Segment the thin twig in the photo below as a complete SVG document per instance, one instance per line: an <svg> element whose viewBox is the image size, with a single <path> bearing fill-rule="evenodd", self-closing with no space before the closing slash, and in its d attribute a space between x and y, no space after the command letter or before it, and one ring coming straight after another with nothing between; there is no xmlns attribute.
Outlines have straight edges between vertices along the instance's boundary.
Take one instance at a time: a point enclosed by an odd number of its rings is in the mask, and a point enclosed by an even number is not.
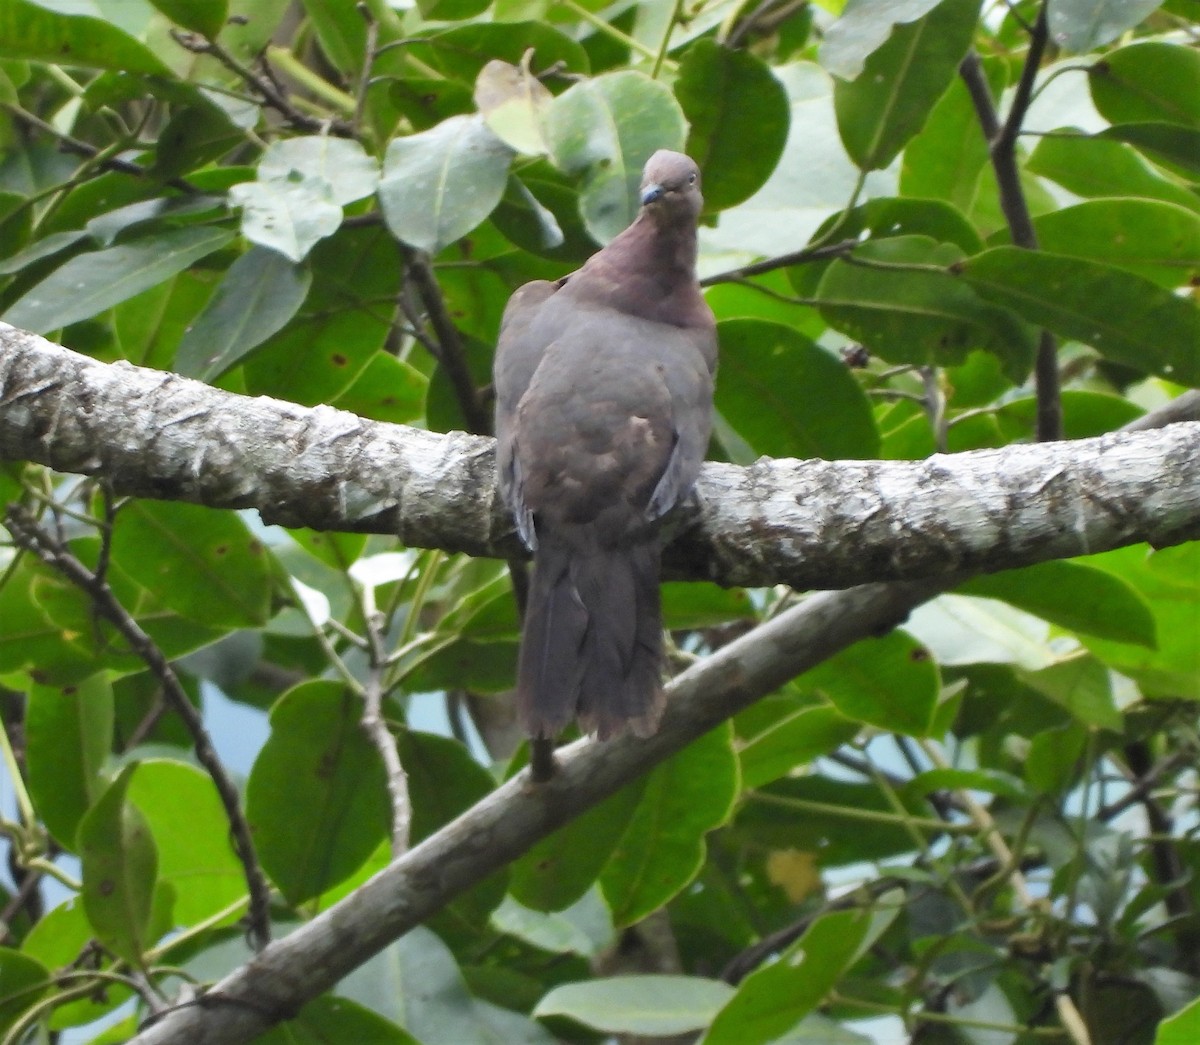
<svg viewBox="0 0 1200 1045"><path fill-rule="evenodd" d="M379 754L384 765L392 815L391 849L393 861L408 851L411 829L412 809L407 776L400 759L396 743L389 729L383 713L383 701L385 694L385 674L389 660L382 632L382 616L374 605L373 589L364 586L362 611L366 629L369 657L369 667L363 693L364 707L361 725Z"/></svg>
<svg viewBox="0 0 1200 1045"><path fill-rule="evenodd" d="M160 683L165 699L183 722L192 738L197 758L214 782L230 825L233 847L243 867L250 899L248 920L250 937L260 950L270 941L269 892L266 880L256 856L251 832L242 812L237 791L219 759L199 713L191 703L171 665L157 646L119 602L109 586L100 580L59 542L38 525L24 508L12 504L6 516L6 523L16 542L27 549L89 596L98 613L109 620Z"/></svg>
<svg viewBox="0 0 1200 1045"><path fill-rule="evenodd" d="M182 47L192 53L211 56L245 82L249 87L260 95L266 105L275 110L290 124L299 129L311 132L322 132L327 129L342 136L351 135L352 129L344 121L321 118L303 112L294 105L274 83L269 76L258 74L240 62L217 41L207 39L194 33L171 29L171 37Z"/></svg>
<svg viewBox="0 0 1200 1045"><path fill-rule="evenodd" d="M1016 142L1031 101L1034 85L1048 39L1047 10L1044 1L1030 35L1030 45L1007 119L1001 124L978 53L972 49L961 62L959 73L968 91L987 142L1000 200L1014 245L1034 251L1039 246L1020 178L1016 157ZM1037 399L1037 436L1040 441L1053 441L1063 437L1056 338L1045 328L1040 334L1035 366L1035 383Z"/></svg>
<svg viewBox="0 0 1200 1045"><path fill-rule="evenodd" d="M360 133L364 117L368 91L371 84L371 76L378 53L379 25L368 4L361 0L356 5L357 10L367 25L362 71L355 95L355 109L353 117L353 128Z"/></svg>
<svg viewBox="0 0 1200 1045"><path fill-rule="evenodd" d="M815 261L846 256L858 243L858 239L848 238L834 243L807 247L797 251L712 275L700 280L700 284L705 287L728 282L740 282L752 276L763 274L783 268Z"/></svg>

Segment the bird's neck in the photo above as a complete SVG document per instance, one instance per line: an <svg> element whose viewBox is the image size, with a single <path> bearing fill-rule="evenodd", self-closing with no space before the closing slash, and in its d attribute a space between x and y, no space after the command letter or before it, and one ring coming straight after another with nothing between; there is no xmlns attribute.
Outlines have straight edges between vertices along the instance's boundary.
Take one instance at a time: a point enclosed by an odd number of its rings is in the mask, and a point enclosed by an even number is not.
<svg viewBox="0 0 1200 1045"><path fill-rule="evenodd" d="M654 214L644 210L626 230L620 234L614 242L621 241L631 268L657 273L663 278L693 282L697 257L697 238L694 223L688 222L657 220Z"/></svg>

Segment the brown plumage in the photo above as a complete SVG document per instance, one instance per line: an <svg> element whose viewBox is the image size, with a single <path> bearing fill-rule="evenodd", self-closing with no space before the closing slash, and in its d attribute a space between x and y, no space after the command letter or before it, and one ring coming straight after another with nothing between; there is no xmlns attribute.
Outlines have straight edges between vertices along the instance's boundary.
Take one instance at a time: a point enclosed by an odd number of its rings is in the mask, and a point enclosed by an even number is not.
<svg viewBox="0 0 1200 1045"><path fill-rule="evenodd" d="M503 318L494 367L499 488L527 545L534 550L534 568L518 665L517 702L522 723L531 737L553 738L574 718L603 740L629 729L640 736L654 732L662 711L662 630L659 587L659 520L692 489L709 442L717 343L713 317L695 281L696 220L702 206L698 168L688 157L661 149L646 164L641 187L642 209L633 224L564 281L527 283L512 295Z"/></svg>

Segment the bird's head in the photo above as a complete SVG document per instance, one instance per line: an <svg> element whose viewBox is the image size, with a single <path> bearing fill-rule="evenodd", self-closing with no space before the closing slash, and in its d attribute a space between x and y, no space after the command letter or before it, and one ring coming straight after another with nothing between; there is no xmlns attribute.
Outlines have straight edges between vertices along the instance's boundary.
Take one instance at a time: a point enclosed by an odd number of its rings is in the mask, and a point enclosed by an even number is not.
<svg viewBox="0 0 1200 1045"><path fill-rule="evenodd" d="M668 150L657 150L647 162L643 172L640 190L640 198L643 209L660 221L678 221L684 218L694 220L701 213L703 202L700 186L700 172L695 162L686 155Z"/></svg>

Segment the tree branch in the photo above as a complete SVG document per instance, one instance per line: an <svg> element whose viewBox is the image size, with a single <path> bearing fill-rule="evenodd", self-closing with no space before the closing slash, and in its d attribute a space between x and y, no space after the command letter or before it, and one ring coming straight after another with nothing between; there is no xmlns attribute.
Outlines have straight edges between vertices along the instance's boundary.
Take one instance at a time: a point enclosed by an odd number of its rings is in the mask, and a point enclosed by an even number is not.
<svg viewBox="0 0 1200 1045"><path fill-rule="evenodd" d="M1001 125L978 52L970 50L960 65L960 75L966 86L988 145L1000 200L1014 245L1028 249L1037 249L1038 241L1020 178L1016 154L1016 142L1031 101L1034 84L1048 40L1047 8L1044 0L1030 34L1030 44L1007 119ZM1062 425L1056 338L1045 328L1040 333L1035 365L1035 381L1037 396L1037 435L1041 442L1062 439Z"/></svg>
<svg viewBox="0 0 1200 1045"><path fill-rule="evenodd" d="M907 461L761 460L747 468L713 462L704 465L696 502L679 508L665 556L668 576L747 586L784 583L801 590L843 588L860 583L1001 570L1148 541L1159 548L1200 536L1200 422L1150 432L1118 433L1060 444L1022 445ZM240 396L162 371L96 361L0 323L0 459L35 461L65 472L104 476L116 493L193 502L221 508L257 508L266 522L319 529L395 534L407 545L509 559L524 553L494 486L493 440L457 433L441 434L367 420L323 405L312 409L267 398Z"/></svg>
<svg viewBox="0 0 1200 1045"><path fill-rule="evenodd" d="M659 732L651 738L577 742L558 752L559 770L550 782L530 788L527 772L516 776L342 900L226 977L196 1005L175 1008L134 1038L137 1045L165 1045L186 1040L191 1045L238 1045L293 1014L308 1000L326 990L361 963L541 839L767 693L854 642L887 631L903 620L912 608L941 589L936 583L895 583L815 595L689 668L669 684L667 709Z"/></svg>

